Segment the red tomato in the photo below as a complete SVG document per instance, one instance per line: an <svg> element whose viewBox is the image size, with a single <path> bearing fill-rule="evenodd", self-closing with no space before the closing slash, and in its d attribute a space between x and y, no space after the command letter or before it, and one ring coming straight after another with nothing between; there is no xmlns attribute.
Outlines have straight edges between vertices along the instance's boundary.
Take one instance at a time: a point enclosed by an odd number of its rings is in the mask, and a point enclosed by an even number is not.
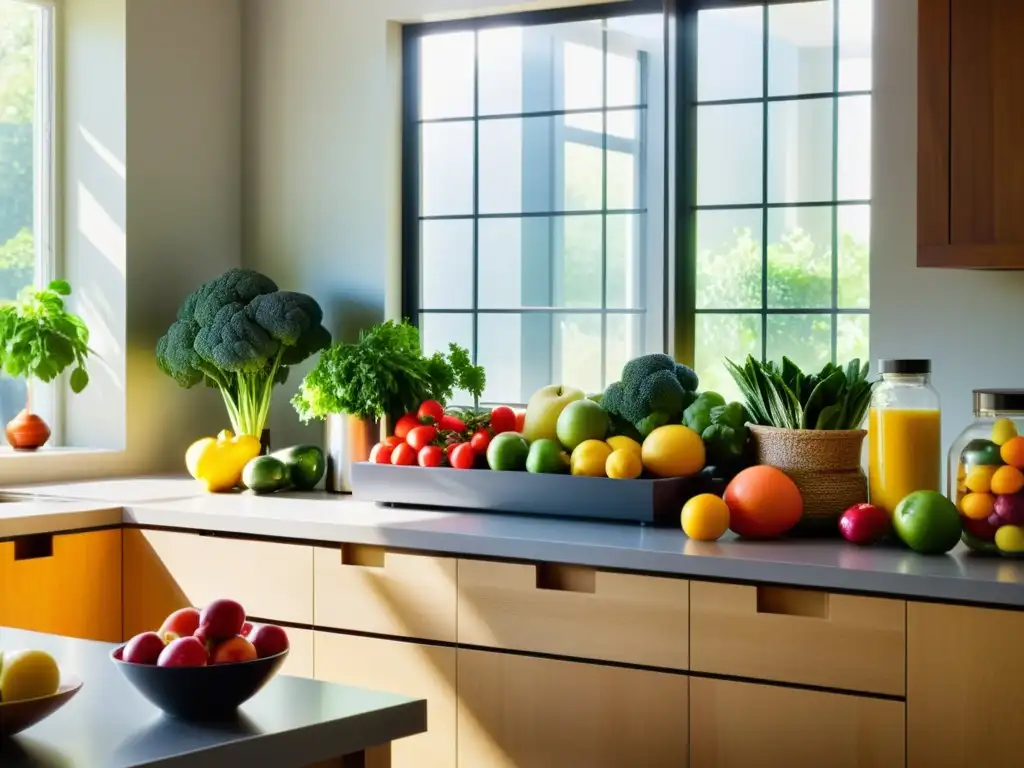
<svg viewBox="0 0 1024 768"><path fill-rule="evenodd" d="M516 414L509 406L498 406L492 410L490 418L490 426L493 433L495 435L505 432L516 431Z"/></svg>
<svg viewBox="0 0 1024 768"><path fill-rule="evenodd" d="M441 421L444 415L443 407L437 400L427 400L422 403L419 408L417 414L418 420L424 424L436 424Z"/></svg>
<svg viewBox="0 0 1024 768"><path fill-rule="evenodd" d="M425 445L418 453L417 459L418 463L421 467L437 467L441 465L444 453L440 447L435 445Z"/></svg>
<svg viewBox="0 0 1024 768"><path fill-rule="evenodd" d="M467 428L464 422L457 417L446 414L440 420L439 425L440 429L449 431L460 432L460 433L465 432Z"/></svg>
<svg viewBox="0 0 1024 768"><path fill-rule="evenodd" d="M415 414L405 414L395 423L394 435L404 441L410 430L421 425Z"/></svg>
<svg viewBox="0 0 1024 768"><path fill-rule="evenodd" d="M393 448L403 443L404 439L394 435L390 435L384 439L383 443Z"/></svg>
<svg viewBox="0 0 1024 768"><path fill-rule="evenodd" d="M515 431L522 433L524 428L526 411L521 409L515 411L516 419Z"/></svg>
<svg viewBox="0 0 1024 768"><path fill-rule="evenodd" d="M437 437L437 430L434 426L426 425L421 425L410 430L406 437L406 441L414 450L419 451L433 442Z"/></svg>
<svg viewBox="0 0 1024 768"><path fill-rule="evenodd" d="M393 448L385 443L377 443L371 450L369 456L369 462L373 463L384 464L391 463Z"/></svg>
<svg viewBox="0 0 1024 768"><path fill-rule="evenodd" d="M480 429L471 437L470 444L475 452L481 454L485 453L491 440L491 434L485 429Z"/></svg>
<svg viewBox="0 0 1024 768"><path fill-rule="evenodd" d="M396 465L409 466L415 464L417 459L417 452L410 444L404 443L394 448L391 455L391 464Z"/></svg>
<svg viewBox="0 0 1024 768"><path fill-rule="evenodd" d="M463 442L458 444L450 451L449 456L450 462L455 469L472 469L475 463L476 453L470 443Z"/></svg>

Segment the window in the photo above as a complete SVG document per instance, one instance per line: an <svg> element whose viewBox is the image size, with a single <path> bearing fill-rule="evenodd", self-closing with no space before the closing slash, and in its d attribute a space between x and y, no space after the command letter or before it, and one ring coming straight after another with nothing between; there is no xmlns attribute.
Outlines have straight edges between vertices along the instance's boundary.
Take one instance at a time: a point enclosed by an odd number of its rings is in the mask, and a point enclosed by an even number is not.
<svg viewBox="0 0 1024 768"><path fill-rule="evenodd" d="M734 384L721 363L723 356L739 361L749 354L778 361L784 354L804 368L818 369L831 360L868 359L871 93L871 0L815 0L700 10L697 18L695 256L694 359L704 386L736 395Z"/></svg>
<svg viewBox="0 0 1024 768"><path fill-rule="evenodd" d="M660 13L636 14L571 20L538 13L467 29L430 26L409 33L406 57L415 65L407 79L407 169L406 184L419 190L406 212L406 267L406 314L419 323L425 348L432 351L454 341L468 348L489 373L483 401L523 403L536 388L557 381L597 392L620 375L622 364L639 353L664 347L664 16Z"/></svg>
<svg viewBox="0 0 1024 768"><path fill-rule="evenodd" d="M556 381L596 392L618 377L623 362L644 352L669 350L696 367L704 387L738 396L721 358L790 358L809 368L868 354L872 0L692 0L680 14L667 18L660 2L638 1L406 27L403 310L419 326L428 352L454 341L468 348L489 373L485 402L523 403L537 387Z"/></svg>
<svg viewBox="0 0 1024 768"><path fill-rule="evenodd" d="M53 8L47 4L26 0L0 0L0 301L16 299L24 287L48 282L54 274L51 204L52 145ZM25 382L4 377L0 379L0 424L5 424L27 404ZM55 426L51 388L33 384L33 408Z"/></svg>

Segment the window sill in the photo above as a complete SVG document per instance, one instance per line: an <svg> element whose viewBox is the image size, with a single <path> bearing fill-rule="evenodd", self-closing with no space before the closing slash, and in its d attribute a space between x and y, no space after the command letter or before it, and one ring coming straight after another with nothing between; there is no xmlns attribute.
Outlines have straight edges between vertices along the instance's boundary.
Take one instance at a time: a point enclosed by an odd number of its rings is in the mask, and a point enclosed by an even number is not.
<svg viewBox="0 0 1024 768"><path fill-rule="evenodd" d="M33 451L26 451L16 450L8 446L0 447L0 460L28 460L56 456L72 458L79 457L92 457L119 453L123 451L112 449L77 447L57 447L45 446Z"/></svg>

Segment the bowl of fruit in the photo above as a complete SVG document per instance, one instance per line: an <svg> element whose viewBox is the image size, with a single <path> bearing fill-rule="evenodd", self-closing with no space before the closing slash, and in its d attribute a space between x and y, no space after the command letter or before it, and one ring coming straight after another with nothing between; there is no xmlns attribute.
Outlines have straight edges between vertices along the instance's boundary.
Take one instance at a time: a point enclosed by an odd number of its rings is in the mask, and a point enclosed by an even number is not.
<svg viewBox="0 0 1024 768"><path fill-rule="evenodd" d="M287 657L289 644L286 632L276 625L249 623L244 608L235 600L217 599L202 608L183 608L169 615L159 630L140 633L111 652L111 659L125 678L148 700L167 714L185 720L198 721L233 717L239 706L258 693L277 672Z"/></svg>
<svg viewBox="0 0 1024 768"><path fill-rule="evenodd" d="M82 681L76 677L61 673L56 662L50 654L40 650L10 650L0 652L0 739L14 735L44 720L62 707L76 695L82 686Z"/></svg>

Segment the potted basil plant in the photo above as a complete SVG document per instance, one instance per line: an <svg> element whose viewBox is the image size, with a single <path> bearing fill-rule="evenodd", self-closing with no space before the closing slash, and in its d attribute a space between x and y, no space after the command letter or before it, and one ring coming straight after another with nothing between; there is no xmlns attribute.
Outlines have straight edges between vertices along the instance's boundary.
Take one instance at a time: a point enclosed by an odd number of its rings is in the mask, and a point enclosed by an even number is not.
<svg viewBox="0 0 1024 768"><path fill-rule="evenodd" d="M418 328L407 323L389 320L362 331L354 343L337 343L322 351L316 365L305 377L291 403L304 423L314 419L326 420L327 491L351 493L350 470L353 463L368 460L371 448L388 434L390 423L405 413L416 412L422 402L431 399L447 405L457 388L466 391L478 401L485 384L485 375L482 367L473 365L466 349L452 342L446 353L438 352L428 355L423 352Z"/></svg>
<svg viewBox="0 0 1024 768"><path fill-rule="evenodd" d="M50 438L51 430L44 420L32 411L31 380L51 382L73 364L69 382L72 392L79 393L88 385L89 378L85 365L90 352L88 327L80 317L66 310L63 297L70 295L71 287L66 280L54 280L43 290L27 288L20 299L0 305L0 366L8 376L25 379L29 385L25 408L6 425L5 434L10 445L17 450L34 450L44 445Z"/></svg>

